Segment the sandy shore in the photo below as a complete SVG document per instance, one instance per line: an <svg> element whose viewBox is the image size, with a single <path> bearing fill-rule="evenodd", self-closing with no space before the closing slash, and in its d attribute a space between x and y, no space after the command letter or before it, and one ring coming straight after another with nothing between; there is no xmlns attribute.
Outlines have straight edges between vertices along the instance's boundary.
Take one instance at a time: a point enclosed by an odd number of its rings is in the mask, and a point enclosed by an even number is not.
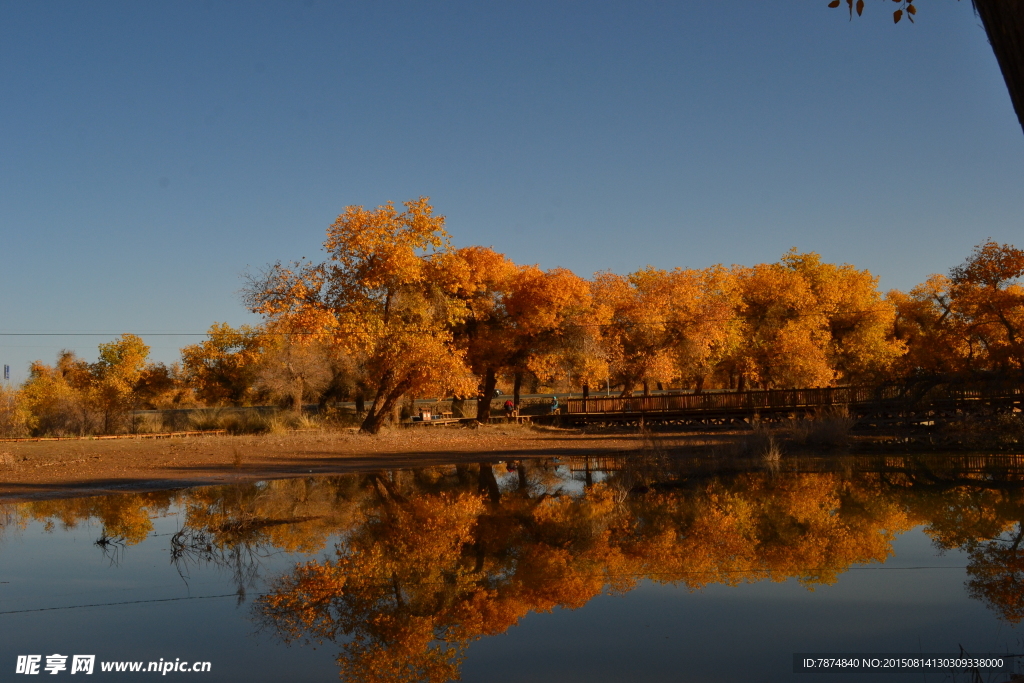
<svg viewBox="0 0 1024 683"><path fill-rule="evenodd" d="M636 450L644 446L641 437L627 434L586 434L578 431L511 426L493 426L477 428L394 429L375 436L325 431L297 432L278 435L192 437L173 439L76 440L72 441L0 443L0 500L21 500L86 495L123 490L152 490L273 478L461 462L490 461L578 455L614 455ZM677 446L680 435L670 436Z"/></svg>

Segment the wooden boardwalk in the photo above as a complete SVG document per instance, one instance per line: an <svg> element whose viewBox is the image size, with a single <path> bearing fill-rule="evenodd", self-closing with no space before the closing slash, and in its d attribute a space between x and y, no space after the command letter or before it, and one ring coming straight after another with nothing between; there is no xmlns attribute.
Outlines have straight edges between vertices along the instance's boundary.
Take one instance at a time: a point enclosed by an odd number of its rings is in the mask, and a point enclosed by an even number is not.
<svg viewBox="0 0 1024 683"><path fill-rule="evenodd" d="M563 414L570 424L660 422L684 424L728 424L759 419L776 419L841 407L858 417L926 421L937 416L952 414L981 405L1012 409L1020 407L1024 393L1020 387L989 391L959 388L934 389L921 396L910 395L903 386L848 386L846 387L750 391L742 392L670 393L647 396L621 397L573 398L566 400Z"/></svg>

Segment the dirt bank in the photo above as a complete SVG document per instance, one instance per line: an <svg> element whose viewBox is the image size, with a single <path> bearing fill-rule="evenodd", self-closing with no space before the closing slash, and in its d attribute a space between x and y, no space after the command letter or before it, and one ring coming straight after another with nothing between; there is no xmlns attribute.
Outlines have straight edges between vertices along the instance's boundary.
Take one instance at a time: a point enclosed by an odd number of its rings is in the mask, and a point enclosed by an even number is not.
<svg viewBox="0 0 1024 683"><path fill-rule="evenodd" d="M627 434L587 434L575 431L511 426L475 428L396 429L376 436L324 431L297 432L278 435L191 437L169 440L84 440L49 442L0 443L0 501L74 496L126 490L148 490L261 479L469 461L489 461L577 455L613 455L642 448L642 438ZM680 434L670 438L678 446Z"/></svg>

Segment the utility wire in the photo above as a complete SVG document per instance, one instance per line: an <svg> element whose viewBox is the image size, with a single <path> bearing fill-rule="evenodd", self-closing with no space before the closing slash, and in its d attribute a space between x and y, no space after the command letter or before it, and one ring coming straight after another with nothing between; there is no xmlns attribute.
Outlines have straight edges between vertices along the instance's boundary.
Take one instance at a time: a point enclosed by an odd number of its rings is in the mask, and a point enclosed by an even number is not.
<svg viewBox="0 0 1024 683"><path fill-rule="evenodd" d="M604 579L625 578L643 579L653 577L683 576L713 574L772 574L781 572L805 575L828 571L836 571L833 567L795 570L789 569L734 569L677 571L673 572L647 572L640 574L615 574L611 573L591 574L572 574L578 578L599 578ZM223 598L229 597L238 598L238 592L227 594L127 601L3 611L0 611L0 615L44 612L96 607L114 606ZM921 566L899 567L848 567L842 571L863 570L904 570L967 569L967 566ZM414 581L415 585L448 585L447 581ZM394 585L390 583L376 584L376 587L390 589ZM568 577L561 576L546 579L552 581L562 580ZM272 593L256 593L255 597L266 597Z"/></svg>
<svg viewBox="0 0 1024 683"><path fill-rule="evenodd" d="M210 599L228 597L238 597L237 591L236 593L206 596L193 596L174 598L155 599L91 604L41 608L26 609L20 610L0 611L0 615L65 610L93 607L113 606L178 601Z"/></svg>

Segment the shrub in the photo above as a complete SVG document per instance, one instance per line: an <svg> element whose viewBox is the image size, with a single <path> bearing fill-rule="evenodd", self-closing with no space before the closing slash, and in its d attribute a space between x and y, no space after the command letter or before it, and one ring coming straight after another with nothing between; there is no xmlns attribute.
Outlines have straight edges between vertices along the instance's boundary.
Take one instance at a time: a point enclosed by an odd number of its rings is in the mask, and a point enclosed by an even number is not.
<svg viewBox="0 0 1024 683"><path fill-rule="evenodd" d="M836 450L846 448L849 444L849 433L857 421L855 417L851 416L846 406L836 406L819 411L814 416L809 416L797 421L792 428L792 434L794 441L804 446L817 449Z"/></svg>
<svg viewBox="0 0 1024 683"><path fill-rule="evenodd" d="M10 438L28 435L31 425L32 417L19 392L8 387L0 387L0 437Z"/></svg>

